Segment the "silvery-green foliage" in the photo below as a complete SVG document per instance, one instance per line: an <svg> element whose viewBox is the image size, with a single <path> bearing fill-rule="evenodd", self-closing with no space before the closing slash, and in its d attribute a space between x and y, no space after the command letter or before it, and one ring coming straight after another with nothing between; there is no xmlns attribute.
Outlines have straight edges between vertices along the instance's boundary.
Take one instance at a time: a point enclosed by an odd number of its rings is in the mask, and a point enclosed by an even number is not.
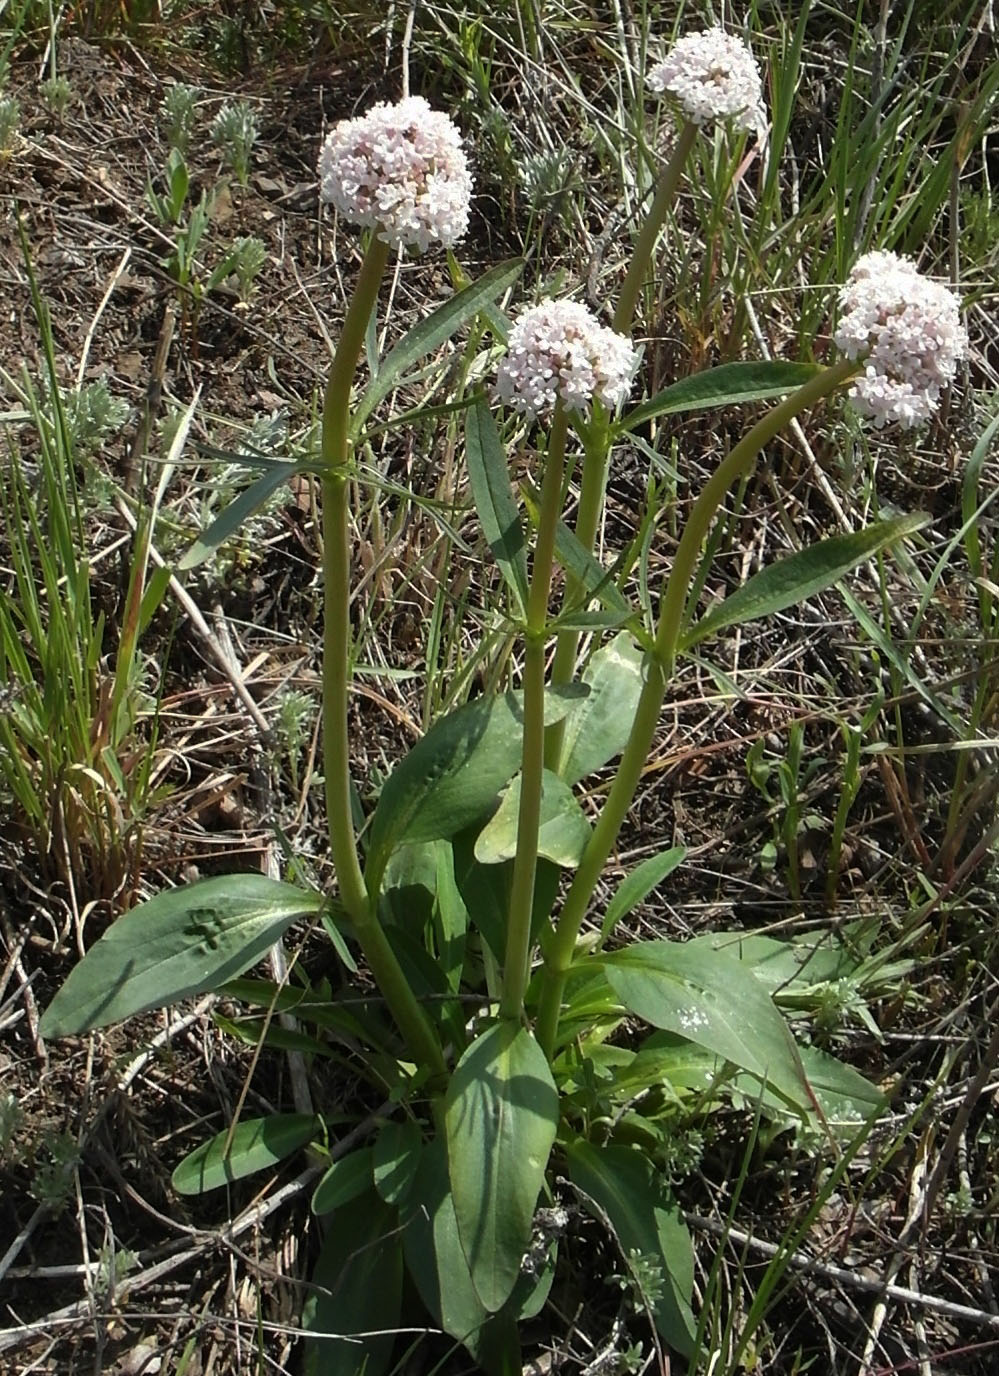
<svg viewBox="0 0 999 1376"><path fill-rule="evenodd" d="M218 148L225 164L232 170L241 186L247 185L251 152L258 135L258 127L255 113L247 101L242 100L228 103L221 108L211 125L211 136Z"/></svg>

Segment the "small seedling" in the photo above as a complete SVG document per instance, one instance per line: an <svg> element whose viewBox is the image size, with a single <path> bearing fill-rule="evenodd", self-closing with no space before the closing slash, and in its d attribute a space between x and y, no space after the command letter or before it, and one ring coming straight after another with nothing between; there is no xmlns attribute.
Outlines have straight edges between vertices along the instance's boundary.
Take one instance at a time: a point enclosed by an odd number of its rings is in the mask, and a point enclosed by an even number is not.
<svg viewBox="0 0 999 1376"><path fill-rule="evenodd" d="M19 101L14 96L1 96L0 101L0 158L7 158L13 153L20 122L21 113Z"/></svg>
<svg viewBox="0 0 999 1376"><path fill-rule="evenodd" d="M40 84L39 91L42 99L53 115L58 119L62 118L72 96L72 89L67 78L61 75L53 75Z"/></svg>
<svg viewBox="0 0 999 1376"><path fill-rule="evenodd" d="M195 125L197 100L200 92L196 86L180 83L175 83L167 89L161 105L161 113L166 123L166 136L170 148L182 156L186 154Z"/></svg>
<svg viewBox="0 0 999 1376"><path fill-rule="evenodd" d="M247 101L237 101L225 105L217 114L211 128L211 137L218 147L224 163L233 172L240 186L246 186L248 182L250 156L258 134L256 115Z"/></svg>
<svg viewBox="0 0 999 1376"><path fill-rule="evenodd" d="M267 256L266 247L263 241L253 235L236 239L230 256L232 263L232 275L236 278L241 304L248 306L252 297L255 283L266 262Z"/></svg>

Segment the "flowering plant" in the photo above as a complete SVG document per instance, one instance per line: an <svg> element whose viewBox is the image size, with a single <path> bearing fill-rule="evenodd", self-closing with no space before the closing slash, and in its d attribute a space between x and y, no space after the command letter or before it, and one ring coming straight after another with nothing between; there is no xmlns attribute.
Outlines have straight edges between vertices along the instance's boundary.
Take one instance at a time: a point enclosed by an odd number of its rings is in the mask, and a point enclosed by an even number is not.
<svg viewBox="0 0 999 1376"><path fill-rule="evenodd" d="M371 233L326 384L318 474L322 487L324 584L323 771L337 898L262 876L228 876L162 894L127 914L87 954L44 1014L45 1035L74 1034L212 988L266 1010L261 1036L275 1011L295 1011L320 1055L338 1041L388 1097L367 1138L331 1142L331 1115L304 1111L236 1124L177 1166L175 1187L192 1193L234 1180L310 1144L323 1164L312 1207L330 1226L307 1315L313 1335L312 1371L353 1373L362 1363L359 1344L329 1340L355 1330L357 1307L374 1281L399 1304L404 1264L435 1322L491 1372L519 1373L518 1323L543 1305L557 1266L559 1241L558 1178L567 1177L584 1207L611 1226L636 1276L654 1265L662 1282L647 1303L663 1342L686 1354L695 1344L691 1242L669 1187L670 1098L693 1092L678 1067L685 1056L712 1093L733 1076L766 1110L835 1137L837 1117L856 1122L879 1110L880 1093L852 1071L798 1044L755 967L703 939L613 944L617 924L684 860L683 848L663 848L624 877L598 920L596 891L637 790L677 660L717 630L786 608L920 527L922 517L903 517L821 542L765 569L705 613L689 595L719 505L791 420L850 386L862 411L908 425L928 414L967 344L952 297L888 254L861 259L844 291L837 340L846 357L829 366L737 363L681 380L627 410L638 357L629 337L642 283L693 138L711 113L743 122L759 113L753 61L718 34L680 43L653 82L679 99L687 120L644 223L608 329L580 304L545 299L509 326L493 395L538 440L540 483L514 491L499 422L483 391L463 396L468 478L482 527L506 587L510 628L523 645L518 687L475 698L438 719L388 777L358 840L348 737L350 550L348 515L360 425L422 354L486 311L517 281L522 264L504 264L459 291L396 345L358 398L351 386L390 250L453 243L467 225L470 182L459 135L450 120L413 98L335 127L319 159L322 197ZM651 605L637 606L592 552L615 438L669 410L779 398L722 460L690 508L665 585ZM321 915L348 971L354 941L379 992L355 1002L241 977L301 915ZM612 786L594 817L584 812L576 786L615 758ZM565 470L573 445L583 453L575 526L567 524ZM376 1337L363 1346L368 1371L385 1369L389 1355ZM225 523L202 536L189 565L220 540ZM598 647L580 660L581 635L591 631ZM560 602L552 596L556 566L565 573Z"/></svg>

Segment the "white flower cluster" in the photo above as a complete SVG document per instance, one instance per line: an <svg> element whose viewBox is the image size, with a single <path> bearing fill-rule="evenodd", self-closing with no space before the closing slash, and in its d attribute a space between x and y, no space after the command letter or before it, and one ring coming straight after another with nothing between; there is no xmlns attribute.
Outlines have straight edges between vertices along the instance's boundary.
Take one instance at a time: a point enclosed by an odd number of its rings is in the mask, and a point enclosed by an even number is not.
<svg viewBox="0 0 999 1376"><path fill-rule="evenodd" d="M746 43L717 28L687 35L678 41L665 59L653 67L647 77L648 87L658 93L669 92L678 102L687 118L698 126L721 119L732 119L739 128L762 134L766 128L760 69Z"/></svg>
<svg viewBox="0 0 999 1376"><path fill-rule="evenodd" d="M968 353L968 336L960 320L958 299L948 288L921 275L911 261L894 253L877 251L860 257L839 297L841 315L835 337L836 346L850 359L865 359L864 372L852 386L849 396L860 413L872 418L878 428L893 422L909 429L929 419L939 403L941 391L954 379L958 361Z"/></svg>
<svg viewBox="0 0 999 1376"><path fill-rule="evenodd" d="M514 409L536 418L551 412L560 397L566 409L586 413L594 396L613 411L627 398L639 356L628 338L602 325L584 305L547 299L523 312L510 331L508 352L498 368L496 396Z"/></svg>
<svg viewBox="0 0 999 1376"><path fill-rule="evenodd" d="M472 184L459 131L449 116L433 110L423 97L409 97L395 104L377 103L365 116L338 122L324 141L319 160L322 201L332 202L343 217L355 224L378 228L380 237L395 247L415 246L424 251L435 240L449 247L466 231Z"/></svg>

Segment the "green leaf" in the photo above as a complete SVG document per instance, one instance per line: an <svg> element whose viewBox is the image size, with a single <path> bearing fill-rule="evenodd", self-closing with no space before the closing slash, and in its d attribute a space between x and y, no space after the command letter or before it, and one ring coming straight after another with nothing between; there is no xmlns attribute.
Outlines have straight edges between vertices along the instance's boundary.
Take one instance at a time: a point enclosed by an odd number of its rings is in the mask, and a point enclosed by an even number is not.
<svg viewBox="0 0 999 1376"><path fill-rule="evenodd" d="M390 1366L401 1305L403 1270L402 1244L398 1232L396 1210L387 1205L372 1190L338 1210L326 1235L303 1310L303 1325L308 1335L304 1376L381 1376Z"/></svg>
<svg viewBox="0 0 999 1376"><path fill-rule="evenodd" d="M590 824L568 785L554 773L544 769L542 783L541 813L538 840L538 855L564 868L576 868L591 834ZM502 794L499 807L479 834L474 847L475 858L480 864L493 865L516 856L522 777L519 773Z"/></svg>
<svg viewBox="0 0 999 1376"><path fill-rule="evenodd" d="M320 1120L313 1114L275 1114L265 1118L243 1120L230 1132L224 1131L194 1150L179 1163L172 1175L172 1186L180 1195L197 1195L223 1186L259 1171L269 1169L308 1143L320 1130Z"/></svg>
<svg viewBox="0 0 999 1376"><path fill-rule="evenodd" d="M503 1022L482 1033L463 1055L454 1071L444 1103L450 1180L459 1235L476 1291L486 1309L495 1313L505 1304L518 1280L522 1257L531 1240L534 1213L558 1123L558 1096L546 1058L529 1031L511 1022Z"/></svg>
<svg viewBox="0 0 999 1376"><path fill-rule="evenodd" d="M474 857L474 847L477 837L475 830L469 827L454 839L455 875L465 907L476 930L483 937L498 960L502 961L504 957L513 864L508 861L498 865L482 865ZM537 867L532 918L532 939L536 938L539 931L550 915L560 886L560 871L554 864L540 857Z"/></svg>
<svg viewBox="0 0 999 1376"><path fill-rule="evenodd" d="M420 1161L422 1138L419 1125L412 1118L401 1122L388 1122L381 1128L373 1147L373 1176L376 1189L386 1203L397 1205L405 1198L412 1184Z"/></svg>
<svg viewBox="0 0 999 1376"><path fill-rule="evenodd" d="M42 1035L49 1038L78 1034L211 990L243 973L264 955L298 916L318 911L326 902L322 895L257 874L234 874L163 892L119 918L77 964L41 1019Z"/></svg>
<svg viewBox="0 0 999 1376"><path fill-rule="evenodd" d="M682 863L686 855L685 847L674 847L647 859L640 864L624 878L607 907L601 926L601 940L606 941L612 933L619 921L628 914L647 897L650 892Z"/></svg>
<svg viewBox="0 0 999 1376"><path fill-rule="evenodd" d="M831 537L774 563L763 569L703 617L681 637L681 649L687 649L725 627L768 616L805 600L810 596L835 584L851 570L869 559L880 550L926 526L932 518L919 513L877 523L863 530Z"/></svg>
<svg viewBox="0 0 999 1376"><path fill-rule="evenodd" d="M585 548L571 530L561 521L557 524L555 546L556 556L563 569L576 580L585 601L597 598L611 611L633 622L637 633L641 628L638 613L620 591L616 584L613 572L603 567L590 551ZM530 506L537 513L536 503L528 501Z"/></svg>
<svg viewBox="0 0 999 1376"><path fill-rule="evenodd" d="M590 689L588 696L573 707L566 720L558 774L570 784L588 776L621 752L629 739L643 684L644 653L636 647L630 634L623 632L592 655L583 675L583 681Z"/></svg>
<svg viewBox="0 0 999 1376"><path fill-rule="evenodd" d="M286 482L299 471L299 464L278 462L272 464L264 474L253 482L237 496L197 539L177 563L177 570L182 571L193 569L207 560L224 541L234 534L247 519L260 509L282 483Z"/></svg>
<svg viewBox="0 0 999 1376"><path fill-rule="evenodd" d="M982 433L966 463L962 484L962 512L963 524L966 528L965 537L965 547L971 572L974 578L981 578L985 572L979 539L978 518L980 510L979 487L985 462L993 441L999 429L999 415L996 415Z"/></svg>
<svg viewBox="0 0 999 1376"><path fill-rule="evenodd" d="M404 374L422 358L445 343L454 333L505 292L517 281L523 271L524 259L516 258L497 265L422 319L398 342L381 363L377 373L355 406L351 423L352 434L357 435L367 419L386 396L403 380Z"/></svg>
<svg viewBox="0 0 999 1376"><path fill-rule="evenodd" d="M693 1250L685 1225L657 1179L651 1163L637 1150L617 1145L598 1147L577 1139L565 1148L570 1177L585 1196L584 1202L599 1221L609 1221L626 1262L637 1257L660 1261L664 1269L662 1294L649 1296L657 1329L668 1344L685 1356L691 1353L695 1328L690 1303L693 1290Z"/></svg>
<svg viewBox="0 0 999 1376"><path fill-rule="evenodd" d="M678 1033L765 1081L792 1104L807 1110L813 1103L796 1046L784 1020L759 982L736 960L721 953L682 943L659 941L631 945L599 959L607 980L626 1008L655 1027Z"/></svg>
<svg viewBox="0 0 999 1376"><path fill-rule="evenodd" d="M511 487L508 462L493 415L485 401L480 398L467 411L465 432L466 458L473 497L480 522L496 563L513 596L517 615L522 618L526 615L529 587L525 539L518 508Z"/></svg>
<svg viewBox="0 0 999 1376"><path fill-rule="evenodd" d="M436 1140L423 1148L412 1189L402 1210L403 1241L408 1268L428 1310L450 1336L474 1349L474 1339L490 1316L474 1287L466 1258L460 1244L453 1200L450 1193L445 1142Z"/></svg>
<svg viewBox="0 0 999 1376"><path fill-rule="evenodd" d="M623 417L614 428L617 433L630 431L655 417L768 399L793 392L817 375L819 366L807 363L791 363L776 361L750 361L725 364L699 372L670 385Z"/></svg>
<svg viewBox="0 0 999 1376"><path fill-rule="evenodd" d="M333 1162L321 1178L312 1196L311 1207L313 1213L319 1215L332 1212L341 1208L371 1189L373 1178L373 1152L369 1146L354 1151Z"/></svg>
<svg viewBox="0 0 999 1376"><path fill-rule="evenodd" d="M378 893L387 862L398 845L448 838L490 811L499 793L521 765L523 693L509 693L474 700L438 720L395 769L383 787L372 819L366 874L370 890ZM580 684L547 690L545 705L545 725L559 721L586 690Z"/></svg>

